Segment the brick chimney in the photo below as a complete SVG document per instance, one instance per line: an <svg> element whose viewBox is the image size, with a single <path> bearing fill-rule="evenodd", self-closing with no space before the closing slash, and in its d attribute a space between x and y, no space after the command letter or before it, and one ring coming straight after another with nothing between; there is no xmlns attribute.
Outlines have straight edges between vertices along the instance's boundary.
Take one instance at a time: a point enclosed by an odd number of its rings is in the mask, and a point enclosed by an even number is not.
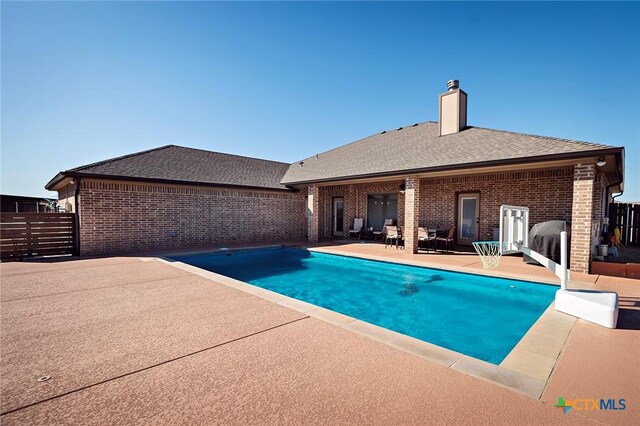
<svg viewBox="0 0 640 426"><path fill-rule="evenodd" d="M439 124L440 136L457 133L463 130L467 127L467 94L459 88L459 80L448 80L447 85L448 91L439 95Z"/></svg>

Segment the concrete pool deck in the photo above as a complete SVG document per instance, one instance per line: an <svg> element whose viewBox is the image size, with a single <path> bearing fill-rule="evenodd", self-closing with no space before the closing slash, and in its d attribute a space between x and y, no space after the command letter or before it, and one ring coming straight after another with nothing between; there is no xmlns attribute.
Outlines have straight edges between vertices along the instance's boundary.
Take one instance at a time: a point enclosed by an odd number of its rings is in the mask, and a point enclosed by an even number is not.
<svg viewBox="0 0 640 426"><path fill-rule="evenodd" d="M587 276L581 282L620 292L621 313L618 330L609 330L579 320L572 326L540 401L398 349L312 316L333 315L329 312L302 313L246 292L155 260L119 257L48 262L1 263L2 355L0 376L2 424L111 423L373 423L540 424L559 423L582 424L591 420L612 424L628 424L639 419L640 390L635 379L640 376L637 358L640 347L640 281ZM566 415L553 405L561 395L568 400L576 398L626 398L628 409L620 412L570 410ZM358 253L384 249L355 244L334 247ZM388 256L423 262L421 256L386 250ZM523 273L522 265L508 261L502 266Z"/></svg>

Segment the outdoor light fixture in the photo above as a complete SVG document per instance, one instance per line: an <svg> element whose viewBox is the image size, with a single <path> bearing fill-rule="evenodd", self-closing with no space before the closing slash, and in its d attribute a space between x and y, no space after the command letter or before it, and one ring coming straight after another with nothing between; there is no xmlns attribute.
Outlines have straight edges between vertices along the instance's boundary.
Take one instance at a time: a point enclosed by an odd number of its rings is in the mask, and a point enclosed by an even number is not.
<svg viewBox="0 0 640 426"><path fill-rule="evenodd" d="M405 193L406 187L406 185L404 183L399 186L400 191L399 189L400 194L401 193Z"/></svg>
<svg viewBox="0 0 640 426"><path fill-rule="evenodd" d="M606 160L605 157L599 157L597 162L596 165L600 167L605 165L606 164Z"/></svg>

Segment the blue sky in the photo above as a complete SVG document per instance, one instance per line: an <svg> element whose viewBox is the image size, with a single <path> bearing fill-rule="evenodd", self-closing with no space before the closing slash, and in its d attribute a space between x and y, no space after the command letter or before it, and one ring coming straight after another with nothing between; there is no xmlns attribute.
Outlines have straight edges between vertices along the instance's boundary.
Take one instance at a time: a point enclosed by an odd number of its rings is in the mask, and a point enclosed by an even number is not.
<svg viewBox="0 0 640 426"><path fill-rule="evenodd" d="M10 194L45 195L44 184L60 170L166 144L175 144L282 161L291 162L386 129L437 118L437 94L444 91L447 79L456 78L469 94L469 124L486 127L626 146L626 191L621 199L640 201L640 29L640 3L110 3L1 3L2 93L1 192Z"/></svg>

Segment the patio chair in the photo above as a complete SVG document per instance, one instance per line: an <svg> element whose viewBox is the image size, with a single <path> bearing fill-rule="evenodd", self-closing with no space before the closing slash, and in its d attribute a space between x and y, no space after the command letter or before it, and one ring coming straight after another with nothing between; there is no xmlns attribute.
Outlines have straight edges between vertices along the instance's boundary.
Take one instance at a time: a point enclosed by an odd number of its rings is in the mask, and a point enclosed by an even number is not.
<svg viewBox="0 0 640 426"><path fill-rule="evenodd" d="M348 237L350 240L352 235L357 235L358 239L360 239L364 222L363 218L355 218L353 228L349 230L349 235Z"/></svg>
<svg viewBox="0 0 640 426"><path fill-rule="evenodd" d="M403 230L404 231L402 226L397 226L398 232L397 244L396 247L404 249L405 247L404 234Z"/></svg>
<svg viewBox="0 0 640 426"><path fill-rule="evenodd" d="M429 247L429 241L433 241L434 246L434 250L435 250L435 246L436 234L434 233L429 233L427 228L423 227L419 227L418 230L418 249L422 248L421 246L422 244L427 251L428 251Z"/></svg>
<svg viewBox="0 0 640 426"><path fill-rule="evenodd" d="M451 226L449 229L446 237L436 237L435 239L437 245L437 242L444 242L444 247L446 251L449 251L453 246L455 231L455 226Z"/></svg>
<svg viewBox="0 0 640 426"><path fill-rule="evenodd" d="M374 240L377 240L379 237L381 240L385 240L386 226L394 224L393 223L393 219L385 219L382 230L377 231L373 231Z"/></svg>
<svg viewBox="0 0 640 426"><path fill-rule="evenodd" d="M401 234L398 226L387 225L385 228L385 250L388 245L395 243L397 249L398 248L400 237L401 239Z"/></svg>

